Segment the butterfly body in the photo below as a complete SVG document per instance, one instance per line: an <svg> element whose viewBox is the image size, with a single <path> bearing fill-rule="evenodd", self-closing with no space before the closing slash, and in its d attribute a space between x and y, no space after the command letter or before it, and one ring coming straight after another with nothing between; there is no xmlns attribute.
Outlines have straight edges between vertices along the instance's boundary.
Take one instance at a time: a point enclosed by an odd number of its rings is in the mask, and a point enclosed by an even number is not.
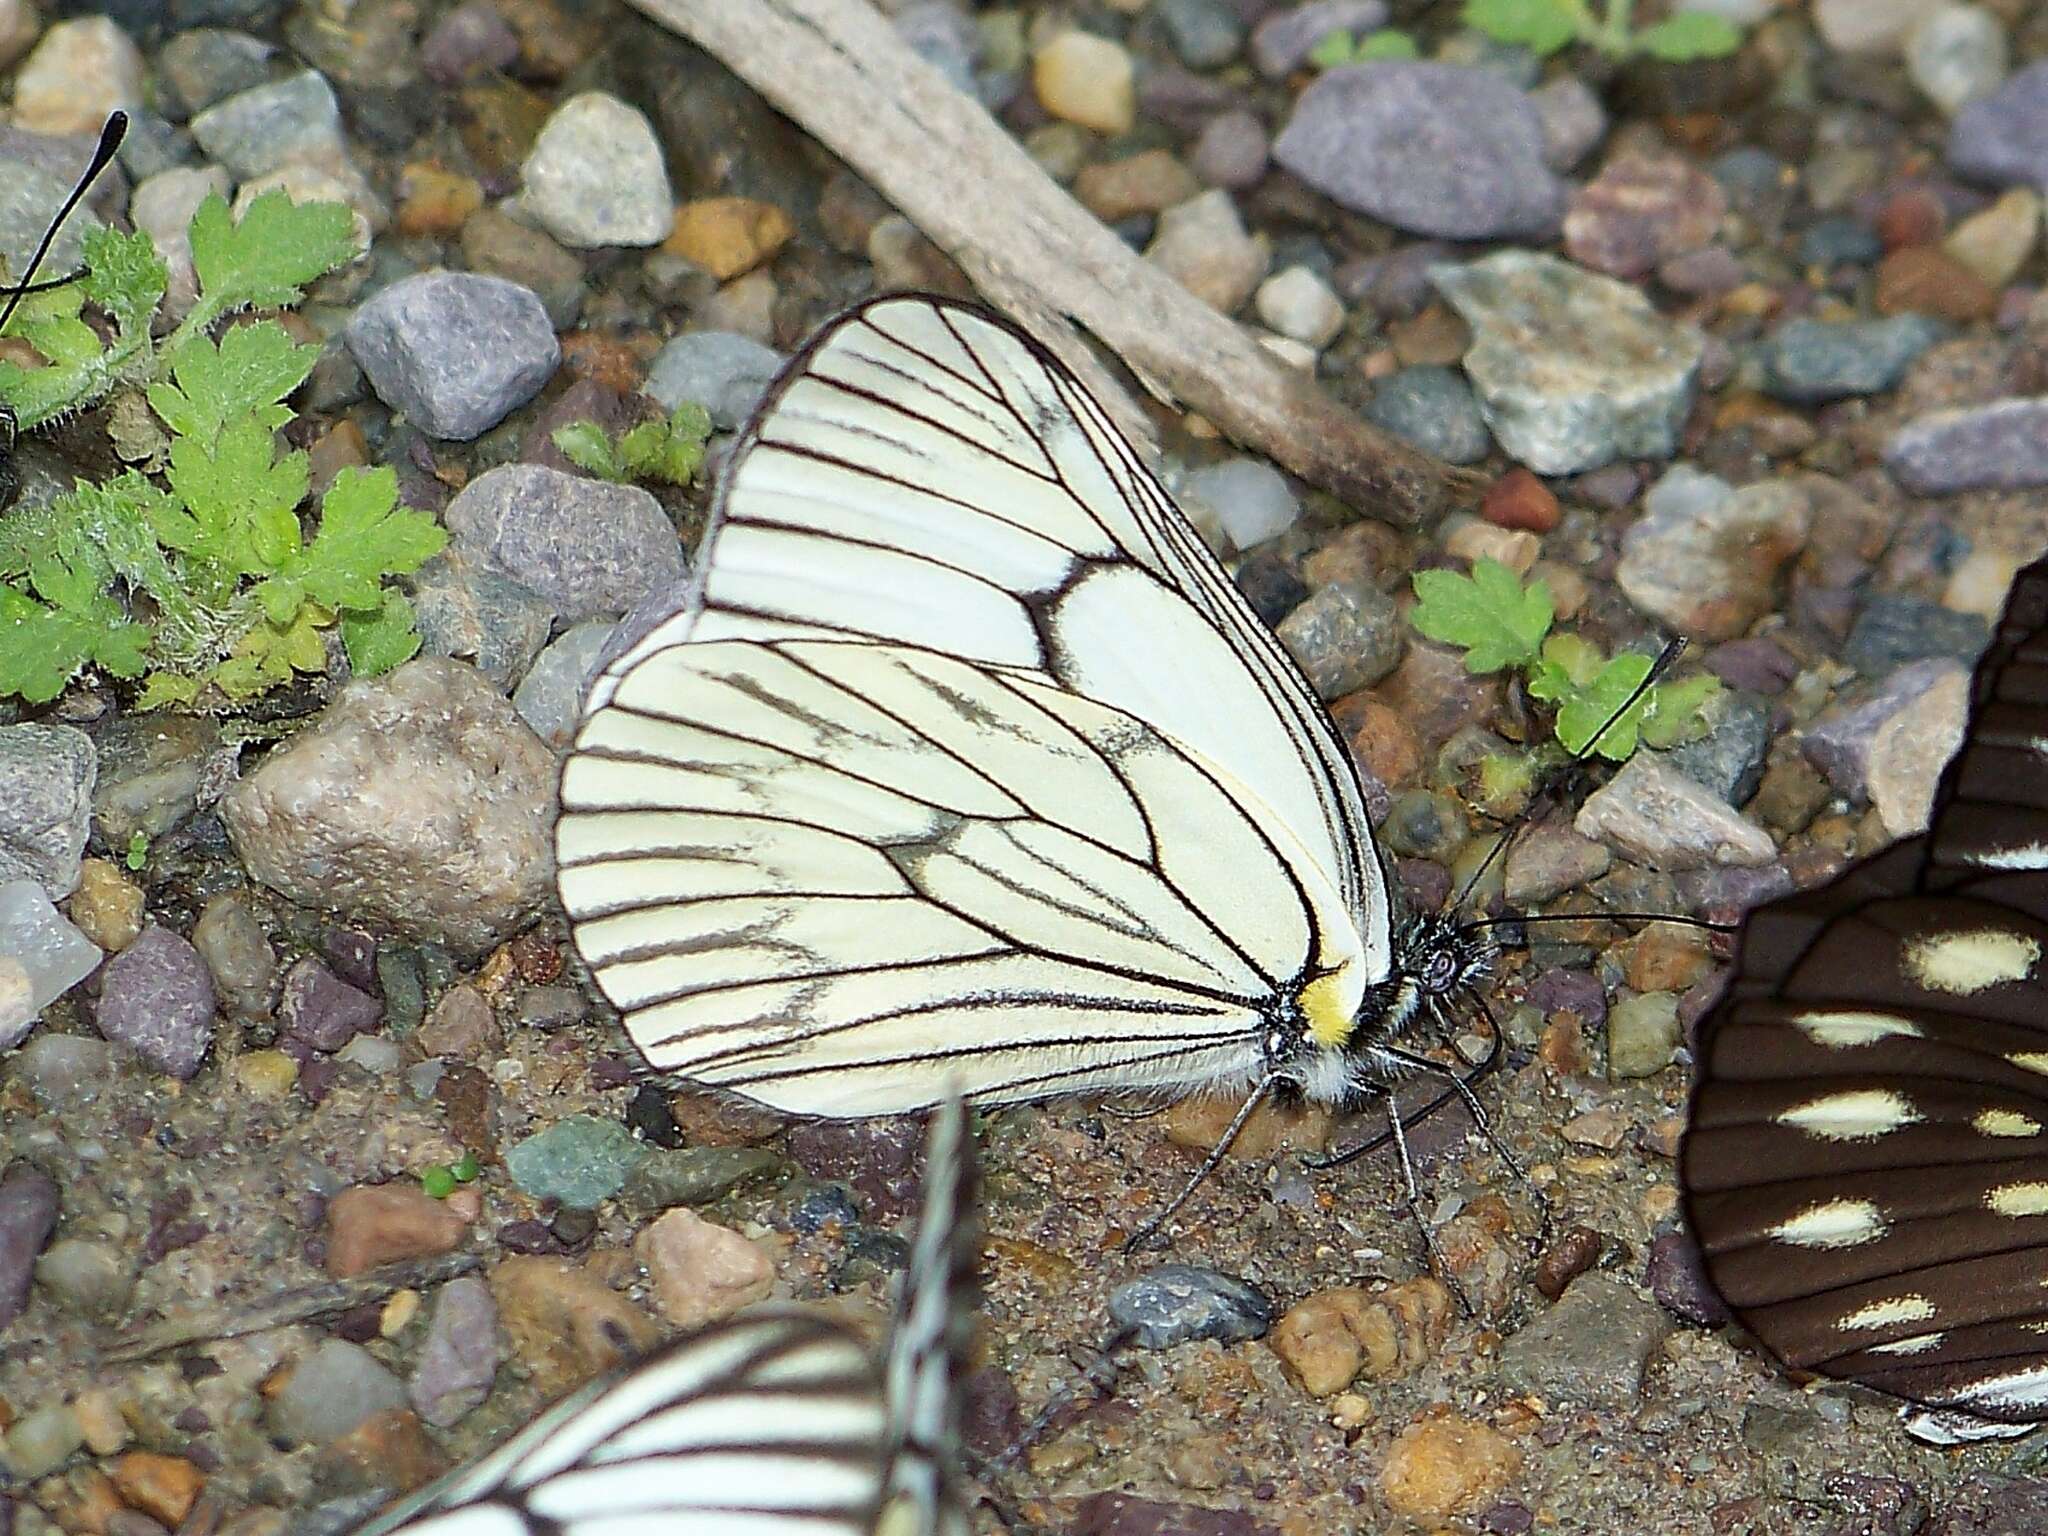
<svg viewBox="0 0 2048 1536"><path fill-rule="evenodd" d="M1930 829L1852 867L1831 885L1762 907L1746 920L1734 981L1701 1026L1700 1075L1680 1164L1690 1218L1713 1282L1743 1322L1788 1366L1861 1383L1905 1400L1912 1431L1940 1443L2025 1432L2048 1417L2048 856L2048 562L2021 572L1998 635L1974 675L1972 722L1936 793Z"/></svg>

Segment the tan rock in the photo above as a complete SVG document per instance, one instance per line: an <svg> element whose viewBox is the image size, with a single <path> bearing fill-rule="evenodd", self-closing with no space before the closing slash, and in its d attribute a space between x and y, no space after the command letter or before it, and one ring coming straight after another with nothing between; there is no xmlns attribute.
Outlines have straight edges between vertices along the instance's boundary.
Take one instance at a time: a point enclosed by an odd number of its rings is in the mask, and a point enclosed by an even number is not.
<svg viewBox="0 0 2048 1536"><path fill-rule="evenodd" d="M1376 1293L1353 1287L1338 1287L1316 1293L1290 1309L1274 1327L1269 1343L1307 1393L1320 1397L1340 1391L1361 1376L1380 1382L1410 1374L1435 1357L1447 1334L1453 1305L1447 1288L1433 1277L1421 1276Z"/></svg>
<svg viewBox="0 0 2048 1536"><path fill-rule="evenodd" d="M680 1327L694 1329L723 1318L767 1296L774 1280L774 1266L762 1249L733 1230L708 1221L685 1207L671 1209L640 1232L633 1249L649 1273L657 1306L668 1320Z"/></svg>
<svg viewBox="0 0 2048 1536"><path fill-rule="evenodd" d="M1381 1472L1381 1490L1394 1512L1419 1521L1436 1521L1480 1508L1497 1496L1520 1468L1520 1455L1511 1443L1489 1425L1453 1414L1409 1425L1396 1438Z"/></svg>
<svg viewBox="0 0 2048 1536"><path fill-rule="evenodd" d="M488 1278L502 1329L515 1357L526 1367L542 1394L553 1397L650 1349L662 1335L652 1318L600 1281L566 1261L538 1256L515 1256L498 1265Z"/></svg>
<svg viewBox="0 0 2048 1536"><path fill-rule="evenodd" d="M145 892L116 865L106 859L88 858L81 863L79 885L67 901L71 921L95 944L104 950L115 953L128 947L141 933Z"/></svg>
<svg viewBox="0 0 2048 1536"><path fill-rule="evenodd" d="M1267 1158L1283 1150L1322 1151L1328 1144L1334 1117L1328 1109L1315 1104L1279 1105L1269 1099L1257 1108L1233 1142L1229 1153L1236 1158ZM1177 1145L1207 1153L1221 1137L1243 1104L1241 1097L1202 1094L1176 1101L1160 1117L1165 1138Z"/></svg>
<svg viewBox="0 0 2048 1536"><path fill-rule="evenodd" d="M2002 288L2013 281L2035 249L2041 228L2042 197L2030 188L2016 187L2003 194L1994 204L1961 222L1941 244L1945 253L1994 288Z"/></svg>
<svg viewBox="0 0 2048 1536"><path fill-rule="evenodd" d="M105 16L83 16L56 23L46 31L15 76L12 117L13 125L32 132L53 135L97 135L111 111L138 111L143 105L144 59L135 44L115 22Z"/></svg>
<svg viewBox="0 0 2048 1536"><path fill-rule="evenodd" d="M1039 49L1033 60L1033 87L1040 103L1052 116L1112 137L1130 131L1136 119L1135 71L1128 51L1112 40L1074 29L1059 33Z"/></svg>
<svg viewBox="0 0 2048 1536"><path fill-rule="evenodd" d="M349 1278L390 1262L445 1253L460 1245L468 1225L445 1205L411 1184L358 1185L335 1196L328 1206L326 1270L336 1278Z"/></svg>
<svg viewBox="0 0 2048 1536"><path fill-rule="evenodd" d="M1077 173L1073 188L1076 198L1102 221L1113 222L1142 212L1155 214L1197 195L1202 189L1192 172L1168 150L1154 149L1113 161L1086 166Z"/></svg>
<svg viewBox="0 0 2048 1536"><path fill-rule="evenodd" d="M127 1505L151 1516L169 1529L178 1527L189 1513L205 1483L205 1477L194 1464L180 1457L143 1451L130 1451L120 1456L110 1471L115 1487Z"/></svg>
<svg viewBox="0 0 2048 1536"><path fill-rule="evenodd" d="M737 195L695 200L678 207L673 231L663 243L663 250L706 269L722 282L753 269L777 254L796 233L790 216L773 204Z"/></svg>

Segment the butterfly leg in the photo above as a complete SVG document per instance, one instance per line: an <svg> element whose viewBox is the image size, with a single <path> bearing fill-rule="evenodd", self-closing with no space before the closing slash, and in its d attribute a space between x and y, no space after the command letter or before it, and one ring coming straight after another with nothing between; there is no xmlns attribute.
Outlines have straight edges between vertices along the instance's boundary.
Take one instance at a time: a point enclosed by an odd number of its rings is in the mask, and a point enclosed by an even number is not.
<svg viewBox="0 0 2048 1536"><path fill-rule="evenodd" d="M1143 1247L1152 1246L1162 1229L1180 1210L1198 1187L1214 1173L1254 1112L1270 1095L1282 1079L1276 1075L1269 1075L1257 1084L1198 1168L1169 1203L1124 1243L1121 1251L1127 1255Z"/></svg>
<svg viewBox="0 0 2048 1536"><path fill-rule="evenodd" d="M1526 1191L1538 1214L1538 1231L1531 1241L1532 1251L1539 1251L1547 1241L1552 1225L1552 1209L1549 1201L1496 1132L1486 1111L1464 1078L1455 1071L1425 1057L1408 1053L1392 1047L1383 1047L1382 1052L1408 1070L1443 1077L1462 1100L1480 1135L1497 1159Z"/></svg>
<svg viewBox="0 0 2048 1536"><path fill-rule="evenodd" d="M1405 1192L1405 1209L1414 1222L1419 1235L1427 1268L1445 1282L1457 1300L1464 1315L1469 1318L1478 1315L1455 1272L1449 1266L1436 1242L1423 1206L1421 1191L1415 1173L1402 1115L1392 1095L1387 1098L1390 1138L1396 1150Z"/></svg>

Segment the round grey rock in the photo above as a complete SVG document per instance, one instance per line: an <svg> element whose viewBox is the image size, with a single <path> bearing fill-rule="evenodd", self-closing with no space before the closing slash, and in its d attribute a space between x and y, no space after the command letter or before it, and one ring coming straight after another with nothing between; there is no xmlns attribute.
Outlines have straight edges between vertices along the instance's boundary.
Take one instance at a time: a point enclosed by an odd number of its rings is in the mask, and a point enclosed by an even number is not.
<svg viewBox="0 0 2048 1536"><path fill-rule="evenodd" d="M665 344L652 362L642 391L672 411L686 401L701 405L720 430L735 430L749 417L786 361L782 355L749 337L731 332L704 331L684 333Z"/></svg>
<svg viewBox="0 0 2048 1536"><path fill-rule="evenodd" d="M1640 1296L1632 1285L1612 1275L1596 1271L1577 1277L1557 1302L1508 1339L1499 1356L1499 1376L1509 1390L1533 1393L1550 1403L1625 1408L1634 1404L1641 1390L1643 1370L1654 1350L1672 1330L1671 1319L1652 1301Z"/></svg>
<svg viewBox="0 0 2048 1536"><path fill-rule="evenodd" d="M1300 666L1320 698L1331 700L1367 687L1386 677L1400 662L1403 643L1402 626L1394 600L1367 583L1333 583L1316 589L1281 622L1275 633Z"/></svg>
<svg viewBox="0 0 2048 1536"><path fill-rule="evenodd" d="M1233 459L1193 471L1186 478L1184 490L1213 511L1220 526L1238 550L1247 550L1278 536L1294 525L1300 514L1300 501L1281 473L1269 465L1252 459Z"/></svg>
<svg viewBox="0 0 2048 1536"><path fill-rule="evenodd" d="M552 603L497 567L488 554L452 544L405 580L411 592L423 654L465 659L503 691L517 684L546 644L557 615Z"/></svg>
<svg viewBox="0 0 2048 1536"><path fill-rule="evenodd" d="M1228 0L1158 0L1153 9L1180 61L1194 71L1221 67L1235 57L1244 42L1245 28L1237 7Z"/></svg>
<svg viewBox="0 0 2048 1536"><path fill-rule="evenodd" d="M1428 453L1455 465L1472 464L1484 458L1493 444L1480 404L1465 376L1453 368L1432 364L1419 364L1403 368L1379 382L1363 413L1369 421Z"/></svg>
<svg viewBox="0 0 2048 1536"><path fill-rule="evenodd" d="M1914 313L1883 318L1831 323L1800 317L1778 327L1759 348L1764 393L1796 404L1818 404L1849 397L1875 394L1894 388L1914 361L1932 344L1946 334L1947 328L1930 316Z"/></svg>
<svg viewBox="0 0 2048 1536"><path fill-rule="evenodd" d="M1900 593L1874 593L1865 603L1843 645L1843 660L1867 678L1882 678L1913 662L1949 659L1971 665L1989 642L1990 628L1984 617Z"/></svg>
<svg viewBox="0 0 2048 1536"><path fill-rule="evenodd" d="M401 1382L367 1350L347 1341L330 1338L318 1344L297 1363L267 1406L267 1421L272 1432L288 1441L322 1446L340 1438L374 1414L409 1405Z"/></svg>
<svg viewBox="0 0 2048 1536"><path fill-rule="evenodd" d="M35 880L55 901L69 894L78 884L84 847L90 830L92 798L98 771L98 756L92 740L80 730L62 725L21 724L0 727L0 884L15 879Z"/></svg>
<svg viewBox="0 0 2048 1536"><path fill-rule="evenodd" d="M442 1429L457 1422L489 1396L502 1351L495 1304L487 1283L478 1276L463 1276L447 1282L436 1295L432 1315L407 1392L412 1403L423 1421Z"/></svg>
<svg viewBox="0 0 2048 1536"><path fill-rule="evenodd" d="M1494 436L1513 457L1542 475L1580 474L1624 457L1666 458L1673 453L1696 386L1705 340L1697 330L1661 318L1637 288L1547 255L1509 249L1472 264L1433 266L1430 280L1473 329L1474 339L1463 361Z"/></svg>
<svg viewBox="0 0 2048 1536"><path fill-rule="evenodd" d="M1263 1337L1271 1327L1275 1313L1272 1301L1257 1287L1244 1280L1212 1269L1180 1264L1164 1264L1114 1290L1107 1305L1111 1319L1120 1329L1132 1330L1135 1344L1157 1350L1193 1340L1214 1340L1227 1343Z"/></svg>
<svg viewBox="0 0 2048 1536"><path fill-rule="evenodd" d="M1709 730L1703 738L1663 752L1664 760L1735 807L1746 803L1759 786L1771 738L1770 708L1756 697L1723 690L1708 705Z"/></svg>
<svg viewBox="0 0 2048 1536"><path fill-rule="evenodd" d="M346 159L346 143L336 95L324 76L308 69L287 78L230 95L195 115L190 122L191 133L210 158L227 168L238 182L260 177L291 163L328 166Z"/></svg>
<svg viewBox="0 0 2048 1536"><path fill-rule="evenodd" d="M1542 120L1523 92L1490 70L1427 62L1377 61L1329 71L1304 90L1272 150L1277 163L1345 207L1415 233L1452 239L1548 239L1559 229L1567 191L1546 163Z"/></svg>
<svg viewBox="0 0 2048 1536"><path fill-rule="evenodd" d="M674 226L675 208L660 145L645 116L619 99L603 91L585 91L559 105L542 128L522 168L522 206L563 245L579 248L656 245L668 236Z"/></svg>
<svg viewBox="0 0 2048 1536"><path fill-rule="evenodd" d="M1946 150L1949 166L1962 175L1997 184L2048 188L2048 59L2039 60L2013 74L1992 94L1963 106L1952 121Z"/></svg>
<svg viewBox="0 0 2048 1536"><path fill-rule="evenodd" d="M2025 397L1935 411L1915 419L1891 438L1884 449L1885 466L1904 487L1918 495L1941 495L1979 489L2015 490L2048 485L2048 397Z"/></svg>
<svg viewBox="0 0 2048 1536"><path fill-rule="evenodd" d="M650 593L678 581L685 569L679 538L657 499L641 487L598 480L534 464L503 465L472 480L448 506L443 518L454 539L548 601L558 614L571 621L626 612Z"/></svg>
<svg viewBox="0 0 2048 1536"><path fill-rule="evenodd" d="M93 1021L105 1039L133 1050L151 1069L182 1080L194 1076L204 1058L213 1037L216 996L210 973L195 948L184 937L153 923L129 946L105 965Z"/></svg>
<svg viewBox="0 0 2048 1536"><path fill-rule="evenodd" d="M461 441L477 437L537 394L559 366L560 348L543 303L531 290L503 279L469 273L437 272L414 275L389 286L360 307L343 333L349 350L379 398L434 436Z"/></svg>

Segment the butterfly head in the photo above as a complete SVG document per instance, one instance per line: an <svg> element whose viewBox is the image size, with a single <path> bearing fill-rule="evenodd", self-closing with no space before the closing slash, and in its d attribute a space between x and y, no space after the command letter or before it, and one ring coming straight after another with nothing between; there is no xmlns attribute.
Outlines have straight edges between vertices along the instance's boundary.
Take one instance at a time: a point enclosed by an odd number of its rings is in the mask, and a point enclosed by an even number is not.
<svg viewBox="0 0 2048 1536"><path fill-rule="evenodd" d="M1411 980L1424 999L1447 997L1477 983L1489 973L1498 949L1485 930L1460 923L1451 913L1437 912L1410 918L1395 935L1394 974Z"/></svg>

